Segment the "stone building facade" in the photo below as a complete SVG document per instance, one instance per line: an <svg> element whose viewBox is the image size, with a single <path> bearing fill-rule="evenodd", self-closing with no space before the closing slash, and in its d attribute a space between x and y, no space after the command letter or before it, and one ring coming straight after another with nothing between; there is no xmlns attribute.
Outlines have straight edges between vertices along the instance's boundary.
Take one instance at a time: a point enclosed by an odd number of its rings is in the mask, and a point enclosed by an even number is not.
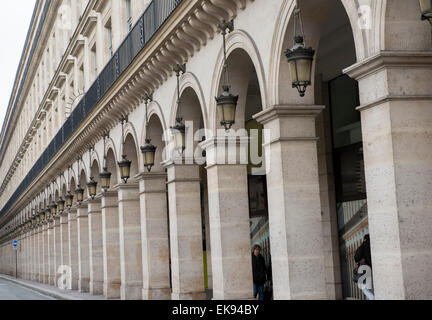
<svg viewBox="0 0 432 320"><path fill-rule="evenodd" d="M351 284L353 251L364 234L370 233L376 299L432 299L432 225L432 51L431 26L422 19L418 0L299 0L307 44L315 49L312 82L303 98L292 86L285 51L293 45L295 0L38 0L34 13L1 134L0 173L0 273L56 286L64 274L70 275L70 288L112 299L252 299L251 247L259 242L272 272L273 299L323 299L364 298ZM224 63L224 43L218 24L233 19L235 29L226 35L227 67L232 92L239 95L234 127L226 133L218 122L216 98L222 91ZM174 127L179 116L187 126L185 152L176 151ZM148 137L156 148L155 166L148 172L141 149ZM253 141L265 155L258 163L250 161ZM129 179L123 179L120 164L124 155L131 163ZM103 169L112 174L109 189L101 189ZM58 204L73 194L72 206L59 210ZM97 182L96 194L92 196L89 182ZM174 70L184 64L186 68L177 75ZM83 193L83 200L78 202L79 188ZM18 249L11 247L14 240L18 240Z"/></svg>

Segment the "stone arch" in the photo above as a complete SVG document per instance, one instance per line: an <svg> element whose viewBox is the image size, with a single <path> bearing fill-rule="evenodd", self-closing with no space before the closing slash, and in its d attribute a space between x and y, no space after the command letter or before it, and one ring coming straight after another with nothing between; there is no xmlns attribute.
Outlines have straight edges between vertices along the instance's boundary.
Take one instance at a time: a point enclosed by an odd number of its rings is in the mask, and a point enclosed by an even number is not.
<svg viewBox="0 0 432 320"><path fill-rule="evenodd" d="M305 98L299 98L291 87L288 64L285 59L285 50L293 46L288 40L293 38L293 14L296 2L289 0L284 0L282 4L279 16L277 17L275 30L272 37L271 54L269 69L270 71L269 81L270 85L269 92L270 100L272 105L276 105L289 103L308 104L314 104L313 90L308 90ZM341 0L350 23L353 35L356 52L357 61L360 61L369 56L369 46L368 44L373 33L376 21L374 18L374 10L378 10L379 6L374 2L371 8L372 19L370 31L359 28L359 4L358 0ZM338 0L333 0L326 2L311 2L311 0L303 0L299 5L304 8L312 4L322 6L322 10L302 10L302 15L306 38L307 46L312 46L315 50L319 47L320 33L321 25L324 23L328 13Z"/></svg>
<svg viewBox="0 0 432 320"><path fill-rule="evenodd" d="M138 160L138 168L140 168L140 163L138 155L139 153L139 147L140 147L137 142L139 141L137 131L134 126L131 122L127 122L124 126L124 138L126 142L128 136L131 136L134 142L135 150ZM123 144L122 138L120 135L120 144L118 150L118 161L121 161L123 153L123 148L122 144Z"/></svg>
<svg viewBox="0 0 432 320"><path fill-rule="evenodd" d="M264 109L268 107L267 80L263 62L261 56L255 43L251 36L245 30L235 30L230 34L228 35L226 40L227 52L227 58L229 59L233 52L239 49L243 50L247 55L251 61L256 72L261 93L262 105ZM216 115L216 102L214 97L216 97L220 94L221 90L220 82L221 80L224 62L224 56L223 47L221 47L216 61L216 65L213 73L209 106L209 127L214 133L217 127L218 129Z"/></svg>
<svg viewBox="0 0 432 320"><path fill-rule="evenodd" d="M118 158L121 160L123 154L127 155L127 159L132 162L131 164L130 177L130 181L134 181L134 176L140 173L141 163L139 155L140 153L137 141L135 132L130 130L125 130L124 138L125 137L124 151L122 146L121 151L122 155ZM121 175L118 176L121 178Z"/></svg>
<svg viewBox="0 0 432 320"><path fill-rule="evenodd" d="M194 91L200 105L202 118L203 118L204 126L205 129L209 128L207 108L206 100L204 94L203 89L196 75L190 72L187 72L180 77L180 96L182 96L186 90L190 89ZM170 126L175 126L176 118L178 113L177 96L177 87L174 93L172 101L172 106L170 116L170 123L169 121Z"/></svg>
<svg viewBox="0 0 432 320"><path fill-rule="evenodd" d="M164 137L165 141L168 141L167 131L168 129L168 125L160 104L156 101L153 101L148 104L148 116L149 122L153 117L157 117L162 128L164 133ZM145 118L143 122L143 127L141 141L140 139L142 146L145 142L147 133L146 131Z"/></svg>
<svg viewBox="0 0 432 320"><path fill-rule="evenodd" d="M158 103L152 102L152 106L149 105L148 126L148 132L146 131L147 129L144 122L143 130L142 145L144 145L147 137L150 139L152 144L157 147L155 157L155 165L153 169L154 172L163 172L162 163L167 159L166 154L167 146L169 142L169 134L166 125L165 120L160 117L164 115L160 111ZM141 168L142 173L148 170L145 168Z"/></svg>
<svg viewBox="0 0 432 320"><path fill-rule="evenodd" d="M108 146L108 143L107 145L106 154L107 154L106 165L108 171L112 174L111 179L111 187L116 184L119 183L119 178L120 176L118 167L117 162L118 162L116 150L113 143L111 139L107 139L107 143L110 141L112 145Z"/></svg>

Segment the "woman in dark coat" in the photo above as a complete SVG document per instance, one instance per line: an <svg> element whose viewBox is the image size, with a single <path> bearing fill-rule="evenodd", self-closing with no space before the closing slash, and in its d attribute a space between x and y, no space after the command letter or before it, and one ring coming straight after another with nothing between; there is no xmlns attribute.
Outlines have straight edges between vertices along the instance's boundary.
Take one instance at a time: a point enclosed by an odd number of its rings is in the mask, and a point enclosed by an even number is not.
<svg viewBox="0 0 432 320"><path fill-rule="evenodd" d="M256 299L258 295L258 300L264 300L263 293L264 285L267 279L267 269L266 264L264 258L261 254L261 248L259 245L255 245L253 249L252 258L253 275L254 289L254 298Z"/></svg>

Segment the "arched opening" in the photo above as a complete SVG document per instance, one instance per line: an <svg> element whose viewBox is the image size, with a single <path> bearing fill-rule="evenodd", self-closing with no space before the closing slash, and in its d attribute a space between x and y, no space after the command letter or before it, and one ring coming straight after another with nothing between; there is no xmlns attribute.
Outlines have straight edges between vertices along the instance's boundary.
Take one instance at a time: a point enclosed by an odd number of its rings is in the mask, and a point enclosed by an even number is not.
<svg viewBox="0 0 432 320"><path fill-rule="evenodd" d="M344 69L356 63L356 50L351 23L343 3L335 0L323 1L299 0L307 47L311 47L316 51L312 72L312 84L307 89L305 97L301 97L295 88L291 88L291 80L289 67L284 51L294 45L294 17L291 16L284 38L279 68L278 93L278 104L326 106L324 110L317 118L316 126L318 157L318 167L321 208L321 218L325 267L326 292L329 299L339 299L344 298L365 299L365 297L352 280L352 271L354 267L354 252L361 243L364 235L368 233L367 206L365 188L360 113L355 109L360 105L358 83L342 73ZM342 277L342 285L337 281Z"/></svg>
<svg viewBox="0 0 432 320"><path fill-rule="evenodd" d="M260 293L260 298L271 299L272 295L271 276L272 272L271 259L269 216L267 193L267 183L266 170L262 145L263 141L263 126L255 120L254 116L262 111L264 98L261 89L265 87L260 83L257 68L248 52L244 49L237 48L228 53L227 61L228 83L231 87L231 94L239 96L236 111L235 123L230 131L225 132L229 136L233 135L239 138L248 138L247 163L237 163L241 165L247 164L244 178L233 177L229 179L237 185L238 190L243 190L239 195L244 195L246 211L244 215L238 217L236 223L242 224L246 221L248 225L243 228L247 232L242 232L237 241L242 244L243 265L252 260L252 266L246 265L242 266L242 272L252 274L249 287L251 291L246 293L248 297L256 292L256 298ZM260 257L254 256L253 250L254 246L260 246ZM218 87L222 88L223 80L223 74ZM240 165L237 173L241 175L243 170ZM221 130L221 124L216 122L216 128ZM218 135L224 134L223 131L218 131ZM259 261L259 268L255 262ZM242 290L248 290L245 286ZM265 295L263 293L265 287Z"/></svg>
<svg viewBox="0 0 432 320"><path fill-rule="evenodd" d="M128 134L125 138L124 148L123 150L123 154L126 155L128 160L131 161L130 176L130 181L132 182L136 181L135 175L136 176L139 172L139 168L137 152L137 143L136 145L135 140L132 135L133 134Z"/></svg>
<svg viewBox="0 0 432 320"><path fill-rule="evenodd" d="M335 262L328 269L326 282L333 284L327 287L328 297L334 299L365 299L364 294L352 280L352 271L355 266L354 255L357 248L361 245L364 235L369 233L368 228L367 206L363 154L363 147L360 112L355 109L360 105L358 82L343 74L344 69L356 63L356 50L351 25L345 9L341 1L333 3L323 24L316 59L314 85L315 105L325 105L326 109L317 117L317 132L320 139L318 143L318 155L320 182L324 246L325 258ZM342 280L342 293L335 280L339 278L340 273ZM338 244L333 239L339 238Z"/></svg>
<svg viewBox="0 0 432 320"><path fill-rule="evenodd" d="M98 161L96 160L94 160L91 167L91 178L97 183L96 194L99 194L101 191L101 186L100 182L99 173L101 172Z"/></svg>
<svg viewBox="0 0 432 320"><path fill-rule="evenodd" d="M108 170L111 174L111 178L110 189L112 189L112 187L120 182L119 179L117 172L117 163L114 151L110 148L109 150L108 148L106 159L106 166Z"/></svg>

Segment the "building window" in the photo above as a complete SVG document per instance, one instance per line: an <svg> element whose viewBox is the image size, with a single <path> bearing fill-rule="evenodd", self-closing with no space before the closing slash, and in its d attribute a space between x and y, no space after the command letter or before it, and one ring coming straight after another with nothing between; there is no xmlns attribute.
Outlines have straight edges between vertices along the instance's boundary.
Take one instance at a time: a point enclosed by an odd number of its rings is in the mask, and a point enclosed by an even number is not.
<svg viewBox="0 0 432 320"><path fill-rule="evenodd" d="M131 4L131 0L126 0L126 14L127 28L128 32L132 30L132 15Z"/></svg>
<svg viewBox="0 0 432 320"><path fill-rule="evenodd" d="M111 20L109 20L105 27L106 35L106 48L109 59L110 58L113 56L113 40L112 35Z"/></svg>
<svg viewBox="0 0 432 320"><path fill-rule="evenodd" d="M92 47L91 51L91 55L92 69L94 73L93 76L93 78L96 78L98 74L97 59L97 51L96 44Z"/></svg>

